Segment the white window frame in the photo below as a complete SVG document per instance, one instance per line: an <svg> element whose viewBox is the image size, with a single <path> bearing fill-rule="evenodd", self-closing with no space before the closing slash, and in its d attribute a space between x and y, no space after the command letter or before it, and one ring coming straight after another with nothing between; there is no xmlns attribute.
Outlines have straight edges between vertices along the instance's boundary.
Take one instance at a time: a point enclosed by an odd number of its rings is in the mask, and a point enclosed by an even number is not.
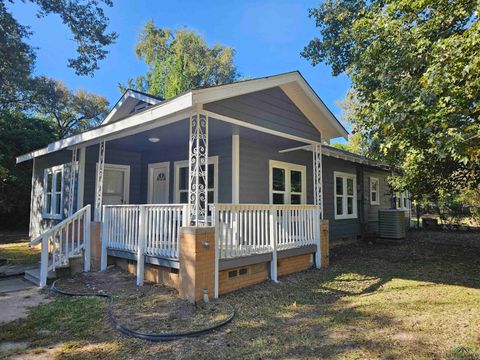
<svg viewBox="0 0 480 360"><path fill-rule="evenodd" d="M179 187L180 181L179 177L180 175L180 168L186 167L188 170L189 164L189 160L182 160L174 162L174 169L175 173L174 180L174 192L175 196L174 201L176 204L180 204L180 191ZM214 196L214 203L218 203L218 156L213 156L208 158L208 165L214 165L214 182L213 186ZM209 191L213 190L211 188L207 188L207 197ZM188 187L187 190L182 190L188 193Z"/></svg>
<svg viewBox="0 0 480 360"><path fill-rule="evenodd" d="M396 192L395 195L395 208L399 210L409 210L410 208L410 204L408 191L403 191L401 192ZM398 199L400 199L400 206L398 206Z"/></svg>
<svg viewBox="0 0 480 360"><path fill-rule="evenodd" d="M64 206L63 205L64 181L64 164L44 169L43 196L42 217L46 219L62 219L63 217ZM47 201L48 175L52 173L52 180L50 209L47 209ZM62 178L60 191L56 190L57 180L57 176L59 172ZM60 206L59 213L52 212L56 208L57 198L60 193Z"/></svg>
<svg viewBox="0 0 480 360"><path fill-rule="evenodd" d="M334 216L335 220L350 219L355 219L358 217L357 210L357 186L356 175L351 173L339 172L334 171L334 176L333 182L334 190ZM342 178L344 191L342 195L337 195L336 178ZM337 214L337 196L342 196L342 207L344 211L342 214ZM353 179L353 196L347 194L347 179ZM353 210L352 214L348 214L348 197L353 197Z"/></svg>
<svg viewBox="0 0 480 360"><path fill-rule="evenodd" d="M293 163L283 162L282 161L270 160L269 163L269 203L273 205L273 193L279 193L284 194L285 204L291 204L291 195L300 195L301 199L300 203L305 205L306 201L306 166ZM285 170L285 191L273 191L273 168L279 168ZM302 192L291 192L291 171L296 171L301 172L302 182Z"/></svg>
<svg viewBox="0 0 480 360"><path fill-rule="evenodd" d="M380 205L380 196L379 198L380 190L380 182L379 178L375 177L370 177L370 204L373 205ZM373 185L376 181L377 185L377 187L376 191L373 190ZM374 192L376 192L376 200L374 201L372 196Z"/></svg>

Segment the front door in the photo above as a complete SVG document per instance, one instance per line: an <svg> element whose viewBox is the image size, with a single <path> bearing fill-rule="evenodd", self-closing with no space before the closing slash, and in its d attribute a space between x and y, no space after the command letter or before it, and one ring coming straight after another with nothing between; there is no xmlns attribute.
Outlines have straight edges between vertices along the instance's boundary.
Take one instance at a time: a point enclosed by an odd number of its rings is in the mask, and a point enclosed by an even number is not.
<svg viewBox="0 0 480 360"><path fill-rule="evenodd" d="M129 204L129 191L130 171L130 167L126 165L104 164L103 189L102 196L103 194L102 205L112 205Z"/></svg>
<svg viewBox="0 0 480 360"><path fill-rule="evenodd" d="M169 162L164 162L160 163L149 164L148 167L149 176L148 181L148 202L154 204L169 204Z"/></svg>

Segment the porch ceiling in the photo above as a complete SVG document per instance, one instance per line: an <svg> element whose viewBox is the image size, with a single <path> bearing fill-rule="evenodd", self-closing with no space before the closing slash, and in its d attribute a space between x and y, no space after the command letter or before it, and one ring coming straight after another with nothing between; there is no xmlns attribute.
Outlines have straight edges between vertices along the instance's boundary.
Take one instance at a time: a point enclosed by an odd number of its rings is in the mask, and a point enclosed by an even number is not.
<svg viewBox="0 0 480 360"><path fill-rule="evenodd" d="M188 118L174 123L161 127L109 141L106 148L112 148L135 152L145 152L158 150L160 148L173 148L184 145L186 148L189 140L189 123ZM234 133L239 134L241 140L246 139L267 144L273 148L280 150L305 145L305 143L288 139L236 125L211 118L209 120L209 142L230 138ZM158 138L159 142L153 143L148 140L150 138Z"/></svg>

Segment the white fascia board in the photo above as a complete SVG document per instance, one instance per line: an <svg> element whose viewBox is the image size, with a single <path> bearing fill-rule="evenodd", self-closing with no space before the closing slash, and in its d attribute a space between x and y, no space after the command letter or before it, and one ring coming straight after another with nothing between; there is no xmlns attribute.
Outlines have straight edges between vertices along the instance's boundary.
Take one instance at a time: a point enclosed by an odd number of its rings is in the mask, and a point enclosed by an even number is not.
<svg viewBox="0 0 480 360"><path fill-rule="evenodd" d="M193 96L194 102L204 104L250 93L267 89L298 80L299 76L298 72L293 72L274 76L251 80L247 80L235 83L223 85L215 87L193 90Z"/></svg>
<svg viewBox="0 0 480 360"><path fill-rule="evenodd" d="M145 125L155 120L171 115L192 109L192 93L190 92L168 101L162 102L160 104L139 113L113 123L98 127L89 131L62 139L50 144L46 147L15 158L17 164L37 157L82 143L104 137L110 137L117 133L136 127L137 132L144 131L141 125Z"/></svg>
<svg viewBox="0 0 480 360"><path fill-rule="evenodd" d="M146 102L152 105L156 105L160 103L161 101L159 100L143 94L138 93L129 89L125 93L115 105L113 109L110 112L105 119L103 123L108 124L111 120L112 118L118 110L125 102L128 98L134 98L141 101Z"/></svg>

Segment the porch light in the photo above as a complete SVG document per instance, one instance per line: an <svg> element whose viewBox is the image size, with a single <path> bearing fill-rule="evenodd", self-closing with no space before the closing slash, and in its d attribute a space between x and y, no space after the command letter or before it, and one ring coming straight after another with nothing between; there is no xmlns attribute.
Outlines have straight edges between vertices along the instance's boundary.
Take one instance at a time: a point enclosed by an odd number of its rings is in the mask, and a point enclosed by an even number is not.
<svg viewBox="0 0 480 360"><path fill-rule="evenodd" d="M160 141L160 139L156 137L151 137L147 139L149 140L147 141L153 142L151 143L156 143Z"/></svg>

